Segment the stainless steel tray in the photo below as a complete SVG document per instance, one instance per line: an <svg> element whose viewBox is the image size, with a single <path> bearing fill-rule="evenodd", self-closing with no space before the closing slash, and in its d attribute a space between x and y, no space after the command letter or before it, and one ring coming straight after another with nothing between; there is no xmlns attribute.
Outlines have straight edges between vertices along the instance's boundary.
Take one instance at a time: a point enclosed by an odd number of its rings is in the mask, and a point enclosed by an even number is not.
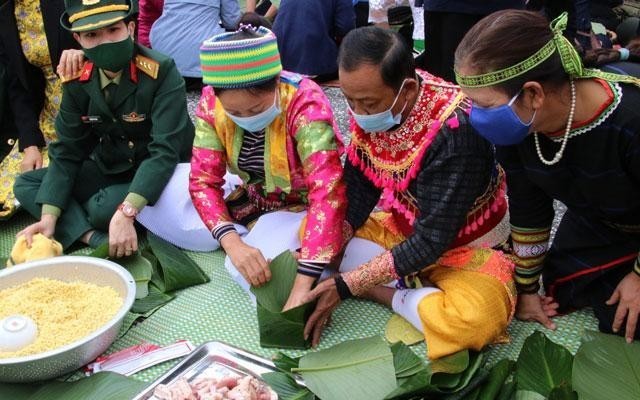
<svg viewBox="0 0 640 400"><path fill-rule="evenodd" d="M162 384L168 385L182 377L189 381L206 372L210 373L212 369L223 369L240 376L250 375L260 379L263 373L278 371L275 365L269 360L222 342L213 341L205 343L197 348L186 358L169 371L152 383L132 400L154 400L153 392L157 385ZM302 379L296 379L297 383L304 385Z"/></svg>

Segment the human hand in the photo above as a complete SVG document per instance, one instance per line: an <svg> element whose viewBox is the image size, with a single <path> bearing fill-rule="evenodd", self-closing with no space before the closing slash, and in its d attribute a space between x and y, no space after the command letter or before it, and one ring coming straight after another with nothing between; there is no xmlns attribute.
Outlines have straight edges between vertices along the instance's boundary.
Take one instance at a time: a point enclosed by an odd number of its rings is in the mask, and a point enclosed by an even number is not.
<svg viewBox="0 0 640 400"><path fill-rule="evenodd" d="M138 245L137 234L134 225L134 218L125 216L120 210L117 210L110 221L108 235L109 233L109 256L119 258L125 256L130 256L138 250Z"/></svg>
<svg viewBox="0 0 640 400"><path fill-rule="evenodd" d="M614 291L610 299L606 301L606 305L612 305L618 303L612 327L613 331L617 333L626 317L625 337L628 343L632 342L635 335L637 325L638 317L640 313L640 277L635 272L631 272L622 279Z"/></svg>
<svg viewBox="0 0 640 400"><path fill-rule="evenodd" d="M53 237L57 220L56 216L49 214L43 214L40 221L30 225L21 231L17 233L16 237L24 235L27 243L27 247L31 248L33 236L38 233L40 233L49 238Z"/></svg>
<svg viewBox="0 0 640 400"><path fill-rule="evenodd" d="M43 159L39 149L37 146L28 146L23 151L23 158L20 166L21 172L25 172L42 168Z"/></svg>
<svg viewBox="0 0 640 400"><path fill-rule="evenodd" d="M305 303L306 297L314 283L316 278L308 276L298 273L295 279L291 292L287 301L283 308L283 312L293 308L295 308Z"/></svg>
<svg viewBox="0 0 640 400"><path fill-rule="evenodd" d="M69 79L77 75L80 71L83 65L85 59L83 50L71 49L67 49L62 52L59 63L56 69L57 74L64 79Z"/></svg>
<svg viewBox="0 0 640 400"><path fill-rule="evenodd" d="M271 279L271 272L269 268L269 262L265 259L260 250L244 243L237 233L233 232L224 236L221 240L221 244L234 266L251 285L257 287L262 286Z"/></svg>
<svg viewBox="0 0 640 400"><path fill-rule="evenodd" d="M327 279L319 284L305 296L304 303L310 302L317 299L316 308L309 318L305 326L304 333L305 340L312 336L312 346L316 347L319 343L322 332L331 319L332 312L337 308L341 301L336 286L335 279Z"/></svg>
<svg viewBox="0 0 640 400"><path fill-rule="evenodd" d="M526 321L535 321L540 323L547 328L552 330L556 330L556 325L552 322L550 318L557 315L558 302L557 304L552 297L541 296L536 293L531 294L522 294L518 296L516 311L516 317L521 320Z"/></svg>

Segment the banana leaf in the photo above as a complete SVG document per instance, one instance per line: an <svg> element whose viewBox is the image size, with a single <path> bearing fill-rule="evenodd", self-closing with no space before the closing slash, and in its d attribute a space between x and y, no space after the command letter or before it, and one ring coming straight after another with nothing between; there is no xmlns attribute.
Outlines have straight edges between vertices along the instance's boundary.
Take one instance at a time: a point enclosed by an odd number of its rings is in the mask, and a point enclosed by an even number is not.
<svg viewBox="0 0 640 400"><path fill-rule="evenodd" d="M209 282L209 278L200 268L197 264L180 249L149 232L147 236L149 243L149 247L153 254L157 259L159 263L158 271L161 279L157 280L158 288L163 292L169 292L204 283Z"/></svg>
<svg viewBox="0 0 640 400"><path fill-rule="evenodd" d="M391 351L393 355L394 366L397 382L397 388L387 396L386 399L407 399L413 396L426 393L430 387L429 382L431 375L429 365L419 357L406 345L401 342L398 342L391 345ZM281 352L275 354L272 358L274 365L281 371L280 374L288 375L288 379L276 373L272 373L264 374L263 377L278 394L282 398L298 398L294 396L300 396L304 399L305 388L296 384L290 369L299 368L299 364L300 358L292 358Z"/></svg>
<svg viewBox="0 0 640 400"><path fill-rule="evenodd" d="M573 357L567 349L549 340L542 332L536 331L528 337L525 341L517 361L517 370L516 375L518 391L534 391L547 398L554 388L563 385L571 388L571 381Z"/></svg>
<svg viewBox="0 0 640 400"><path fill-rule="evenodd" d="M469 363L469 350L463 350L458 352L451 355L447 356L431 361L431 369L433 373L439 373L454 374L459 373L463 371L468 367Z"/></svg>
<svg viewBox="0 0 640 400"><path fill-rule="evenodd" d="M578 394L569 387L565 385L560 386L555 388L549 393L548 400L578 400Z"/></svg>
<svg viewBox="0 0 640 400"><path fill-rule="evenodd" d="M462 351L434 361L427 365L408 348L405 348L416 358L411 358L402 346L407 346L397 343L392 346L397 380L397 388L387 395L386 399L406 399L414 396L427 394L444 396L448 399L465 399L477 387L487 379L488 372L480 368L483 359L482 353L476 352Z"/></svg>
<svg viewBox="0 0 640 400"><path fill-rule="evenodd" d="M63 382L53 381L38 385L28 384L0 384L0 399L15 400L84 400L88 399L95 400L114 400L131 399L149 384L111 372L101 372L87 378L83 378L73 382Z"/></svg>
<svg viewBox="0 0 640 400"><path fill-rule="evenodd" d="M112 260L127 269L132 275L136 283L136 299L130 311L133 315L139 314L129 320L129 327L139 318L147 317L154 311L163 305L175 298L175 295L165 293L164 286L165 288L164 280L159 277L159 264L157 259L153 254L147 244L139 253L132 256ZM109 247L109 243L104 243L94 250L89 256L99 258L109 259L108 251Z"/></svg>
<svg viewBox="0 0 640 400"><path fill-rule="evenodd" d="M478 400L479 395L481 390L481 387L476 387L468 396L465 400Z"/></svg>
<svg viewBox="0 0 640 400"><path fill-rule="evenodd" d="M25 400L35 393L43 384L26 384L4 383L0 382L0 399Z"/></svg>
<svg viewBox="0 0 640 400"><path fill-rule="evenodd" d="M397 382L397 387L384 398L387 399L406 399L411 397L429 392L433 389L430 384L431 374L430 367L407 346L400 341L391 345L391 349L393 356L394 366Z"/></svg>
<svg viewBox="0 0 640 400"><path fill-rule="evenodd" d="M482 388L478 396L478 400L493 400L497 398L506 380L515 370L516 363L513 360L503 359L492 368L486 383Z"/></svg>
<svg viewBox="0 0 640 400"><path fill-rule="evenodd" d="M316 397L309 389L298 385L291 375L283 372L270 372L262 375L262 379L278 394L278 400L314 400Z"/></svg>
<svg viewBox="0 0 640 400"><path fill-rule="evenodd" d="M145 314L142 316L147 317L154 311L158 308L162 306L175 298L175 294L164 293L159 290L154 284L150 284L148 294L146 297L139 299L135 300L131 309L131 313L141 314Z"/></svg>
<svg viewBox="0 0 640 400"><path fill-rule="evenodd" d="M466 387L478 371L479 370L483 360L483 356L481 352L468 352L468 360L466 368L461 372L455 373L433 372L430 384L437 387L439 393L455 393Z"/></svg>
<svg viewBox="0 0 640 400"><path fill-rule="evenodd" d="M105 259L109 257L109 243L107 242L102 244L96 248L89 254L88 255L89 257L100 258Z"/></svg>
<svg viewBox="0 0 640 400"><path fill-rule="evenodd" d="M433 387L429 382L431 377L429 370L424 370L405 378L401 378L397 380L397 387L384 398L387 400L392 400L409 399L418 396L422 398L424 394L437 392L437 388Z"/></svg>
<svg viewBox="0 0 640 400"><path fill-rule="evenodd" d="M151 263L152 269L151 284L155 285L159 290L164 287L164 281L161 274L159 261L155 256L151 250L148 246L141 250L141 255L145 258Z"/></svg>
<svg viewBox="0 0 640 400"><path fill-rule="evenodd" d="M396 378L400 379L409 377L423 371L426 371L430 373L430 366L419 357L406 345L401 342L398 342L391 345L391 350L393 355L395 374L396 372Z"/></svg>
<svg viewBox="0 0 640 400"><path fill-rule="evenodd" d="M516 391L517 385L515 370L511 375L508 376L503 385L496 399L497 400L512 400L513 397Z"/></svg>
<svg viewBox="0 0 640 400"><path fill-rule="evenodd" d="M137 290L136 300L132 308L132 313L147 314L172 300L176 296L168 292L207 282L210 280L196 263L181 250L169 243L149 232L147 244L140 240L140 253L132 256L112 260L130 271L139 286L145 285L148 291L148 296L142 296L144 289ZM109 243L105 243L93 251L89 256L108 259Z"/></svg>
<svg viewBox="0 0 640 400"><path fill-rule="evenodd" d="M517 390L515 393L514 399L517 400L546 400L548 399L544 396L538 393L533 391L523 390Z"/></svg>
<svg viewBox="0 0 640 400"><path fill-rule="evenodd" d="M250 288L256 297L260 342L261 347L275 348L306 349L310 347L310 342L304 338L304 325L313 308L313 304L307 304L282 312L284 306L292 289L297 272L297 263L288 249L270 262L271 278L264 286Z"/></svg>
<svg viewBox="0 0 640 400"><path fill-rule="evenodd" d="M136 299L144 299L149 293L149 285L153 272L153 268L151 262L144 257L138 254L136 254L119 259L118 263L130 272L136 283Z"/></svg>
<svg viewBox="0 0 640 400"><path fill-rule="evenodd" d="M149 260L152 266L153 270L151 280L151 284L155 286L160 292L167 293L163 270L158 259L154 254L150 247L149 242L145 247L142 251L143 256Z"/></svg>
<svg viewBox="0 0 640 400"><path fill-rule="evenodd" d="M621 337L587 330L582 337L582 343L576 354L573 365L573 387L577 392L580 399L589 400L599 399L634 400L640 399L640 342L636 341L629 344Z"/></svg>
<svg viewBox="0 0 640 400"><path fill-rule="evenodd" d="M402 342L407 345L414 345L424 340L424 335L403 317L397 314L393 314L388 321L385 328L385 337L389 343Z"/></svg>
<svg viewBox="0 0 640 400"><path fill-rule="evenodd" d="M473 392L473 396L476 396L475 392L481 388L481 385L485 383L488 378L490 372L485 369L481 368L476 370L469 381L465 385L458 388L455 392L439 397L440 399L445 400L468 400Z"/></svg>
<svg viewBox="0 0 640 400"><path fill-rule="evenodd" d="M428 383L429 378L428 374L422 372L403 380L395 390L385 397L390 400L411 399L417 398L422 399L427 399L436 398L444 400L468 400L472 395L475 396L479 393L481 386L487 379L489 372L483 369L477 369L465 386L455 388L454 391L445 391Z"/></svg>
<svg viewBox="0 0 640 400"><path fill-rule="evenodd" d="M263 307L259 302L256 307L259 327L260 346L266 348L301 349L306 349L310 347L310 342L304 338L304 330L305 322L309 315L307 305L303 305L285 312L277 311Z"/></svg>
<svg viewBox="0 0 640 400"><path fill-rule="evenodd" d="M396 382L393 355L387 343L380 337L373 337L369 338L347 341L325 350L309 353L300 359L299 368L293 368L292 372L301 374L308 388L321 399L340 400L369 400L384 399L386 394L396 389Z"/></svg>
<svg viewBox="0 0 640 400"><path fill-rule="evenodd" d="M299 358L292 358L281 352L278 352L272 357L272 361L276 367L278 369L283 372L290 374L291 373L291 369L299 367Z"/></svg>

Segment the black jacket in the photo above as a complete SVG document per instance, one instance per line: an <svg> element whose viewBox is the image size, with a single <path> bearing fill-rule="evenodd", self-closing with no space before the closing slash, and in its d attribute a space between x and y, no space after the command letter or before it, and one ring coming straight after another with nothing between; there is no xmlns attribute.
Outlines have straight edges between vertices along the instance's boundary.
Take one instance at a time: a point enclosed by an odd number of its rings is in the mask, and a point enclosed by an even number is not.
<svg viewBox="0 0 640 400"><path fill-rule="evenodd" d="M13 0L0 0L0 62L7 66L8 78L8 91L11 108L18 131L20 149L35 145L41 147L45 145L44 138L39 127L39 116L43 106L45 97L45 77L40 69L28 63L23 53L16 24ZM52 64L54 71L58 64L62 50L78 47L70 32L65 31L60 25L59 20L64 10L64 0L40 0L41 8Z"/></svg>

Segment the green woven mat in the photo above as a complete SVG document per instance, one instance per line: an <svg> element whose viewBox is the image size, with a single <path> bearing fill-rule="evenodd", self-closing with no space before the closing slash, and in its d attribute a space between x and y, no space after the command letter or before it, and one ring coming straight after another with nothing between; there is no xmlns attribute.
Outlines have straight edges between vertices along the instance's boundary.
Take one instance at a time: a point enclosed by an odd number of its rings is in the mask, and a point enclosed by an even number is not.
<svg viewBox="0 0 640 400"><path fill-rule="evenodd" d="M109 348L108 353L146 341L166 345L181 339L187 339L197 345L214 340L226 342L265 357L270 357L275 351L271 349L263 349L259 346L257 321L254 309L246 293L234 283L224 268L224 253L219 251L211 253L188 253L212 279L209 283L181 291L177 298L128 331ZM331 326L325 331L320 348L326 348L346 340L383 334L385 324L391 313L387 308L366 301L348 300L342 304L334 314ZM583 329L597 329L597 322L590 311L581 311L556 319L557 331L544 331L552 340L567 347L572 353L576 352ZM509 344L492 346L488 351L488 362L492 363L504 357L516 359L524 340L534 330L543 328L537 324L514 321L509 328L511 339ZM0 222L0 257L9 254L16 233L33 219L22 213L8 221ZM179 361L170 361L137 373L134 378L144 381L153 381ZM425 355L425 346L421 344L412 347L417 354ZM286 351L291 355L302 355L301 351ZM87 249L80 249L73 254L87 253Z"/></svg>

